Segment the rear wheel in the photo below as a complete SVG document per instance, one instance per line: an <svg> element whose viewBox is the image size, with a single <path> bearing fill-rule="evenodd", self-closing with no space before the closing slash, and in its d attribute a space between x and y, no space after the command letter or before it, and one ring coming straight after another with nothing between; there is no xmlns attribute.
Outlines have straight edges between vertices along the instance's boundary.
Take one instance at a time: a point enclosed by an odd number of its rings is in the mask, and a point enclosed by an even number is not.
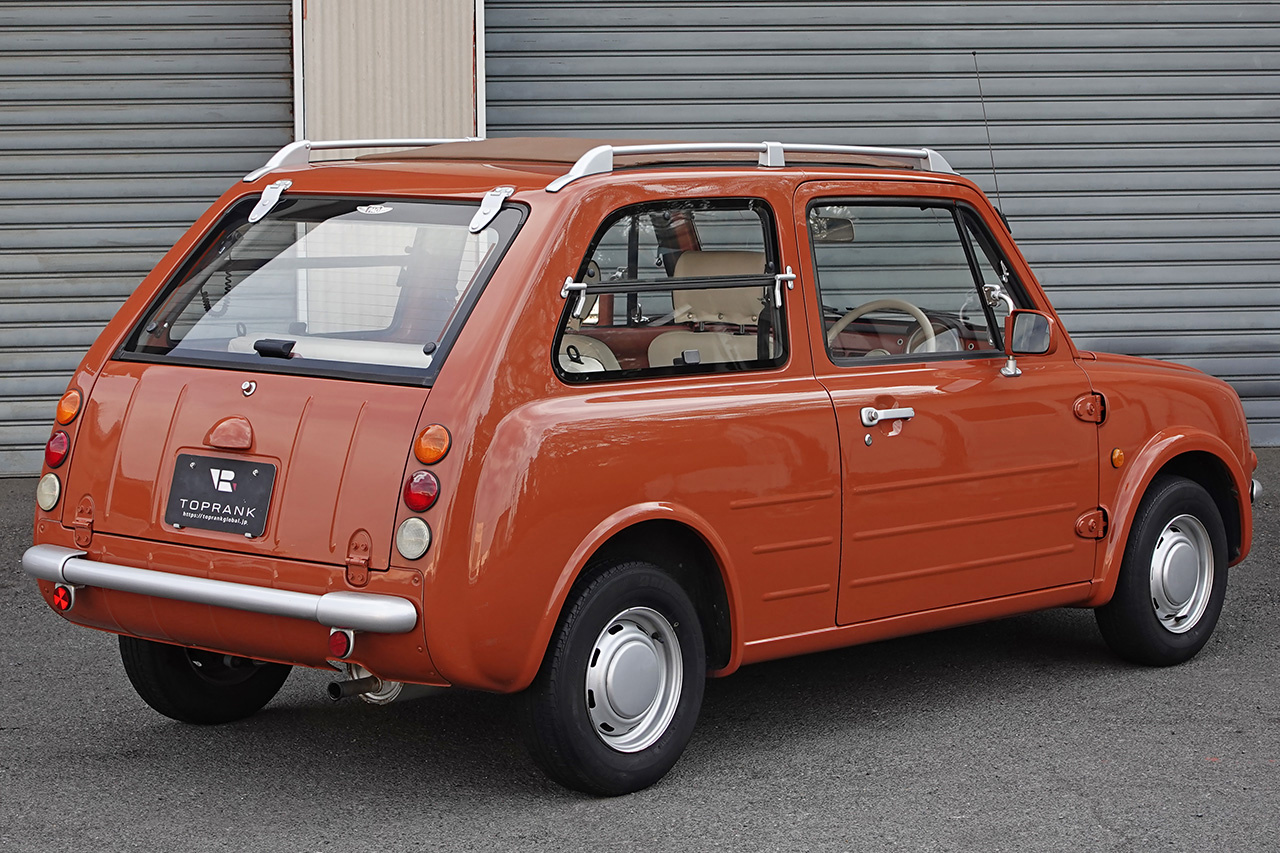
<svg viewBox="0 0 1280 853"><path fill-rule="evenodd" d="M524 697L526 741L534 761L555 781L572 789L598 795L618 795L641 790L659 780L676 763L692 734L703 696L706 668L704 641L694 606L682 586L656 566L641 561L611 566L589 582L569 601L537 678Z"/></svg>
<svg viewBox="0 0 1280 853"><path fill-rule="evenodd" d="M213 724L234 721L254 714L276 695L291 670L289 665L263 662L120 635L119 642L122 660L129 679L139 696L156 711L173 719L188 723Z"/></svg>
<svg viewBox="0 0 1280 853"><path fill-rule="evenodd" d="M1209 641L1223 605L1227 581L1226 535L1220 513L1211 496L1199 484L1181 477L1157 476L1139 504L1112 600L1096 611L1098 624L1110 648L1123 658L1141 664L1162 666L1180 663L1193 657Z"/></svg>

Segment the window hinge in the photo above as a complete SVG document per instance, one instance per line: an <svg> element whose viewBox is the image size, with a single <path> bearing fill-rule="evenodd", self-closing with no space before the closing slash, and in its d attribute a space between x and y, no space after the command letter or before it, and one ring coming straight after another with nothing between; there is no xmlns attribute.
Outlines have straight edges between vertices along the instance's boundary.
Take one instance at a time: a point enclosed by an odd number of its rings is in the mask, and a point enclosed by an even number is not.
<svg viewBox="0 0 1280 853"><path fill-rule="evenodd" d="M1078 419L1090 423L1100 424L1104 421L1106 412L1105 405L1105 398L1097 392L1092 392L1083 395L1076 399L1073 405L1073 412Z"/></svg>
<svg viewBox="0 0 1280 853"><path fill-rule="evenodd" d="M489 191L483 198L479 209L471 221L468 228L470 233L480 233L498 214L504 201L514 193L514 186L499 186Z"/></svg>
<svg viewBox="0 0 1280 853"><path fill-rule="evenodd" d="M248 223L255 223L268 214L278 202L283 192L292 186L292 180L282 179L274 182L264 189L260 198L248 217Z"/></svg>
<svg viewBox="0 0 1280 853"><path fill-rule="evenodd" d="M1096 508L1085 513L1076 521L1075 531L1078 536L1088 539L1103 539L1107 533L1108 523L1107 514L1104 508Z"/></svg>

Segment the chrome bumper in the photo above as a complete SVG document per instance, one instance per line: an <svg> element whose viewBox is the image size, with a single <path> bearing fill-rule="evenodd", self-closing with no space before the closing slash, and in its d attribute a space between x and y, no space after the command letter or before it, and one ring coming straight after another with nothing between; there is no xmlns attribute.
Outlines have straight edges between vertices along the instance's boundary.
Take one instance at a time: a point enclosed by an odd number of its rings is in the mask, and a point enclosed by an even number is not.
<svg viewBox="0 0 1280 853"><path fill-rule="evenodd" d="M315 621L328 627L379 633L407 633L417 625L417 609L408 599L385 595L337 591L318 595L131 567L85 559L85 552L52 545L37 545L27 549L22 558L22 568L29 574L48 581L75 586L96 587L265 614Z"/></svg>
<svg viewBox="0 0 1280 853"><path fill-rule="evenodd" d="M1251 481L1250 494L1250 499L1251 503L1255 503L1262 494L1263 490L1262 486L1258 480L1254 479Z"/></svg>

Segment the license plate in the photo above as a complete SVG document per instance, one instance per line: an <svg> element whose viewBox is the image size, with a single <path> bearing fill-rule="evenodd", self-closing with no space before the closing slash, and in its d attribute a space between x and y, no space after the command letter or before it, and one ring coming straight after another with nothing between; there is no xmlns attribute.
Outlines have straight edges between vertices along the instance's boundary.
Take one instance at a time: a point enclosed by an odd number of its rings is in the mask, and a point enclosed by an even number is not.
<svg viewBox="0 0 1280 853"><path fill-rule="evenodd" d="M276 470L274 465L261 462L183 454L177 459L165 514L165 523L177 527L189 527L236 533L252 538L260 537L264 531Z"/></svg>

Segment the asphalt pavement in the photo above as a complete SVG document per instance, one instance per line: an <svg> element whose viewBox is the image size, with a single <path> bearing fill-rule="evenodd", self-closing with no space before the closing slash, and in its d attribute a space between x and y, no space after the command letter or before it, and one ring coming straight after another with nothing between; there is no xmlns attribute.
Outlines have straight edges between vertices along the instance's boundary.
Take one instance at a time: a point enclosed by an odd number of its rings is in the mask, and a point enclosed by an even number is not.
<svg viewBox="0 0 1280 853"><path fill-rule="evenodd" d="M1133 667L1110 656L1088 611L1060 610L745 668L731 677L709 682L701 720L684 758L663 782L639 794L604 801L570 793L546 781L525 756L512 723L512 699L453 690L384 708L350 700L335 706L324 694L326 673L296 669L276 700L250 720L219 727L195 727L172 722L145 707L126 681L113 636L68 625L44 605L17 563L31 536L34 479L0 481L0 851L282 851L521 850L1280 851L1280 498L1280 450L1264 449L1259 477L1268 489L1255 511L1254 552L1232 572L1224 615L1210 644L1190 663L1162 670Z"/></svg>

